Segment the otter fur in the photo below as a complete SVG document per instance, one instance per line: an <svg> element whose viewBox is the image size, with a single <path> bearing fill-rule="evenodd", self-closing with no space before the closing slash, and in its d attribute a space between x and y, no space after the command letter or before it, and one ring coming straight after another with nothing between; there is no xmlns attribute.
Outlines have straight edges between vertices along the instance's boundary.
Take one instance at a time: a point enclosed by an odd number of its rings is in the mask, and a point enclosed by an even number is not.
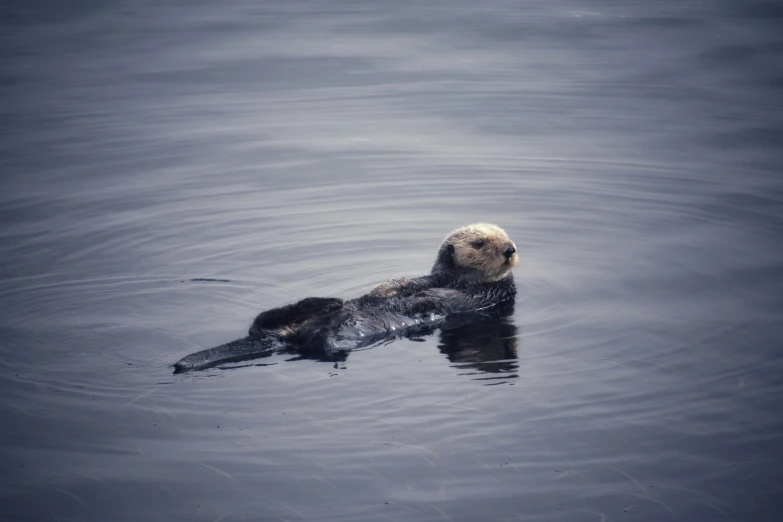
<svg viewBox="0 0 783 522"><path fill-rule="evenodd" d="M247 338L189 355L175 363L175 372L203 369L227 362L252 358L256 354L275 349L328 356L371 344L442 320L450 314L474 312L512 301L516 293L512 272L519 260L516 246L501 227L484 222L459 228L450 233L440 246L430 274L422 277L394 279L378 285L367 294L347 301L337 298L309 297L296 303L262 312L253 321Z"/></svg>

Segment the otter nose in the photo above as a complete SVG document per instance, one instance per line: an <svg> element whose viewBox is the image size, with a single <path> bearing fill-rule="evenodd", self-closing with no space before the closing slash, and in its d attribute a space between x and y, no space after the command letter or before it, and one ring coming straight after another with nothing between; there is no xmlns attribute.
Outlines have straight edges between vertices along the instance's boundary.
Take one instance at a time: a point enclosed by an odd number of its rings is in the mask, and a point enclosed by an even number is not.
<svg viewBox="0 0 783 522"><path fill-rule="evenodd" d="M511 245L505 250L504 255L507 259L511 259L510 258L516 251L515 247L512 245Z"/></svg>

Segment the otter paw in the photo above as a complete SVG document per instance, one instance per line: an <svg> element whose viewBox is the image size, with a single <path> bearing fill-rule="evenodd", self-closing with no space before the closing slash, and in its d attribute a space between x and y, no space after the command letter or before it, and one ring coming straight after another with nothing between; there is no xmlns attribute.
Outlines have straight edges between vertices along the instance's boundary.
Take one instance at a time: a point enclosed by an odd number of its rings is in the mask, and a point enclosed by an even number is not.
<svg viewBox="0 0 783 522"><path fill-rule="evenodd" d="M369 295L376 297L393 297L399 295L399 289L391 282L386 282L377 286L371 290Z"/></svg>
<svg viewBox="0 0 783 522"><path fill-rule="evenodd" d="M330 298L310 297L302 300L296 305L299 313L302 315L307 315L327 313L340 309L343 305L343 300L339 298Z"/></svg>

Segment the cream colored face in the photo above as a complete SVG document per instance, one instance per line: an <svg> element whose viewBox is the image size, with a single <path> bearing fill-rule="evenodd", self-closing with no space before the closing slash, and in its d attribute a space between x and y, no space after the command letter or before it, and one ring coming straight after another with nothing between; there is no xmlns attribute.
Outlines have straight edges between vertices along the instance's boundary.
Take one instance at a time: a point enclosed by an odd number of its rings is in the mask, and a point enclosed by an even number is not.
<svg viewBox="0 0 783 522"><path fill-rule="evenodd" d="M454 252L452 258L456 266L463 268L471 268L480 272L489 279L494 280L504 278L519 262L519 257L515 246L503 229L495 225L483 223L479 223L460 228L451 233L447 239L448 243L454 246Z"/></svg>

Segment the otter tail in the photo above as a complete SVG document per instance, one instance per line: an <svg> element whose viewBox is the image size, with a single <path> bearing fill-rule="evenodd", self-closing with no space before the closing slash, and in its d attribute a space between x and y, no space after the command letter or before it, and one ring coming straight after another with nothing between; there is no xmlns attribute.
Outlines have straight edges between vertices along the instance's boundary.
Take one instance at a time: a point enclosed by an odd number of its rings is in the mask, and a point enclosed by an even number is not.
<svg viewBox="0 0 783 522"><path fill-rule="evenodd" d="M204 350L186 356L174 364L174 373L181 373L190 371L201 370L227 363L263 357L271 355L280 344L274 337L246 337L212 348Z"/></svg>

